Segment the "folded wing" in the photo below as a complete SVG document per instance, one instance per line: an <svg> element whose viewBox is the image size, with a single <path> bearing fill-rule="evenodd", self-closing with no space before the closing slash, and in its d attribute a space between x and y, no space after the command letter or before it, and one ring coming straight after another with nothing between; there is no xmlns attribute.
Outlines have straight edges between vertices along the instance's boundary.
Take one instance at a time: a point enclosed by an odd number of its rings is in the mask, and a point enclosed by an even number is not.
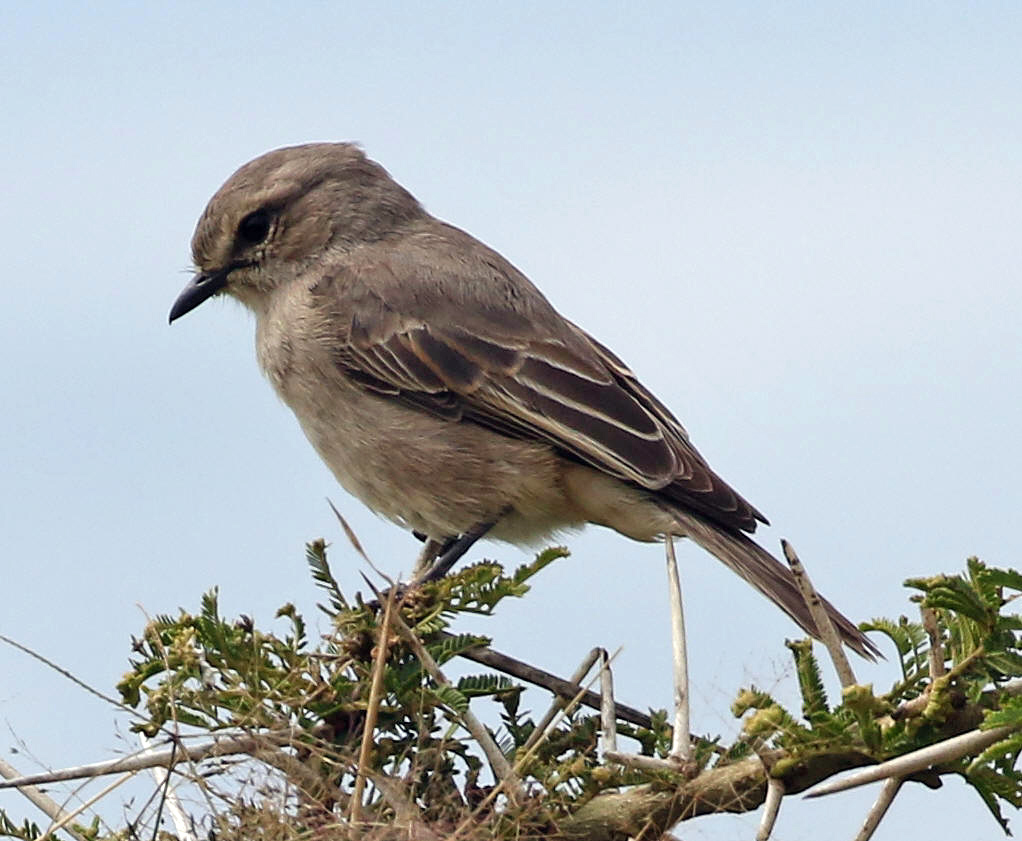
<svg viewBox="0 0 1022 841"><path fill-rule="evenodd" d="M449 296L442 296L434 308L420 298L401 306L401 294L382 295L377 285L369 295L347 283L342 310L351 319L347 337L337 352L337 363L365 389L456 422L479 423L507 435L545 441L566 454L726 526L751 532L763 517L711 470L689 441L685 429L614 354L547 306L541 330L518 312L474 308L464 310L464 319L449 306Z"/></svg>

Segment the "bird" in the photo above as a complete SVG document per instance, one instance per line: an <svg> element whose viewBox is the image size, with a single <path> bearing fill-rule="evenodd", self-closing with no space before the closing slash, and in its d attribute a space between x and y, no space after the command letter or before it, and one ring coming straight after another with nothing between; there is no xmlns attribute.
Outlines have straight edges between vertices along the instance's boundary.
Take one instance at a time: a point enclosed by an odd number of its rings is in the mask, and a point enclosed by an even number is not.
<svg viewBox="0 0 1022 841"><path fill-rule="evenodd" d="M195 228L191 246L195 274L174 302L168 318L173 322L213 296L229 295L254 312L259 366L341 485L375 512L441 546L465 549L480 537L530 546L561 532L595 523L642 543L688 538L708 551L780 607L805 633L821 636L790 571L749 536L767 519L711 469L677 418L611 350L559 313L533 283L502 255L457 227L439 220L355 143L313 143L272 150L238 168L210 199ZM832 604L822 601L843 643L867 658L878 652L872 642Z"/></svg>

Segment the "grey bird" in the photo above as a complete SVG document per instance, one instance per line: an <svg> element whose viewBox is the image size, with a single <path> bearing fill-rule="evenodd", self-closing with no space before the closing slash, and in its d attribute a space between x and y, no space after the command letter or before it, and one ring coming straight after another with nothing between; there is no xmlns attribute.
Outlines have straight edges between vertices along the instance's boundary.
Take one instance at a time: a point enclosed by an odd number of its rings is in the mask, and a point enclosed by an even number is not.
<svg viewBox="0 0 1022 841"><path fill-rule="evenodd" d="M171 322L216 294L228 293L255 313L257 355L262 369L340 484L378 514L441 543L463 535L462 548L481 535L518 544L532 544L560 530L598 523L640 542L690 537L777 604L809 635L820 636L789 570L747 536L766 518L710 469L679 422L614 353L557 312L537 288L504 257L461 230L432 217L414 197L352 143L302 145L272 151L240 167L212 197L198 223L191 244L196 273L170 309ZM877 649L844 615L824 602L840 636L854 650L869 658Z"/></svg>

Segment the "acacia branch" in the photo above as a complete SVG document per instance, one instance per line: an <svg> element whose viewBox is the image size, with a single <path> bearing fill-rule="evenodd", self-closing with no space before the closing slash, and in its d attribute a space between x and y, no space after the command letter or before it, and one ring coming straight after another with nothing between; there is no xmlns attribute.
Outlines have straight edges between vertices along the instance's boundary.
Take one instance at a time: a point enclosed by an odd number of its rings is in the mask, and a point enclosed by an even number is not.
<svg viewBox="0 0 1022 841"><path fill-rule="evenodd" d="M571 700L578 697L581 704L595 710L601 710L601 698L599 694L544 670L535 667L488 647L481 646L458 652L460 656L543 688L566 700ZM653 724L649 716L636 709L616 702L616 712L617 718L646 729L653 729ZM441 632L436 635L436 639L451 639L455 636L447 632Z"/></svg>
<svg viewBox="0 0 1022 841"><path fill-rule="evenodd" d="M557 827L562 837L579 841L625 841L629 838L658 838L676 823L702 815L725 812L744 813L756 810L765 802L770 778L766 765L784 756L783 752L766 752L762 758L755 756L728 765L707 770L671 790L662 785L643 785L621 792L597 795ZM787 795L798 793L839 772L872 763L872 758L859 752L845 751L833 753L823 753L808 757L783 777Z"/></svg>

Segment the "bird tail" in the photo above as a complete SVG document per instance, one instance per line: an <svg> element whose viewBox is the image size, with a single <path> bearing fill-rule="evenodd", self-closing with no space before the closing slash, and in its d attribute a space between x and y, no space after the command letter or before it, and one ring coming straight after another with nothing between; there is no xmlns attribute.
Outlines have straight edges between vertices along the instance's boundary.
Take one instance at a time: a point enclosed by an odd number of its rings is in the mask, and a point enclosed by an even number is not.
<svg viewBox="0 0 1022 841"><path fill-rule="evenodd" d="M684 534L718 559L771 600L794 620L805 632L819 640L821 636L790 570L743 533L707 521L697 516L672 509L672 514L684 530ZM821 597L821 601L843 643L866 659L875 660L881 652L856 626L827 600Z"/></svg>

